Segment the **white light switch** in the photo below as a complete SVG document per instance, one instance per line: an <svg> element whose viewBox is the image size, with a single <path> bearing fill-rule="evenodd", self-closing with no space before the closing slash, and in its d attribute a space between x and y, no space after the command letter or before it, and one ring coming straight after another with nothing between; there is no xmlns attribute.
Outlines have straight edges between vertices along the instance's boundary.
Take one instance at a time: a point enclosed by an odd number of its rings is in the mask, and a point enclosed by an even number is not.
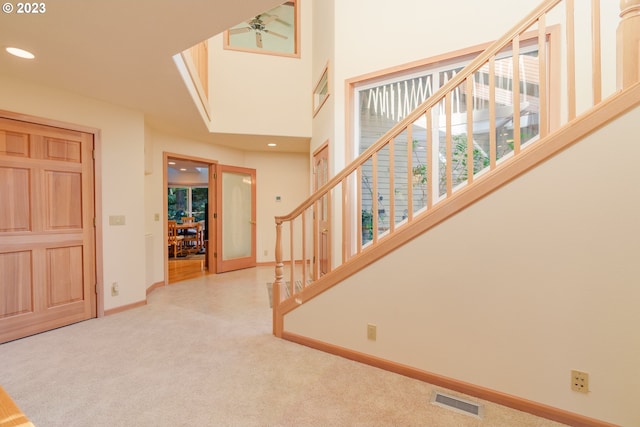
<svg viewBox="0 0 640 427"><path fill-rule="evenodd" d="M109 224L113 226L120 226L125 225L125 216L123 215L111 215L113 216L109 216Z"/></svg>

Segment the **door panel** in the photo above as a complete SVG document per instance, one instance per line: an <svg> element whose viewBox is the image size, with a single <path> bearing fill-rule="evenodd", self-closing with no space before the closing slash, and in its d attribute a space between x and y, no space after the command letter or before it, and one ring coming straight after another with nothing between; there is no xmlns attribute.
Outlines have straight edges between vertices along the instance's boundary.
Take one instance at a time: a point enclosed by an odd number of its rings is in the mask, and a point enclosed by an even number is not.
<svg viewBox="0 0 640 427"><path fill-rule="evenodd" d="M25 133L18 133L0 129L0 156L28 157L29 153L29 135Z"/></svg>
<svg viewBox="0 0 640 427"><path fill-rule="evenodd" d="M44 137L45 145L45 158L52 160L59 160L73 162L80 162L81 147L79 141L69 141L52 138L48 138Z"/></svg>
<svg viewBox="0 0 640 427"><path fill-rule="evenodd" d="M0 232L13 232L28 231L30 227L29 219L31 215L30 210L29 198L25 196L30 194L30 170L22 168L4 167L0 166L0 200L4 201L0 206Z"/></svg>
<svg viewBox="0 0 640 427"><path fill-rule="evenodd" d="M254 169L242 168L222 165L218 165L216 185L217 189L217 210L218 214L217 229L217 272L223 272L256 266L256 173Z"/></svg>
<svg viewBox="0 0 640 427"><path fill-rule="evenodd" d="M81 173L72 172L45 171L45 176L46 224L46 230L78 229L82 228L82 209L81 202L82 198L77 196L81 193Z"/></svg>
<svg viewBox="0 0 640 427"><path fill-rule="evenodd" d="M47 268L47 277L48 289L47 308L63 305L83 300L84 295L82 271L82 249L80 245L75 247L59 248L51 248L46 250Z"/></svg>
<svg viewBox="0 0 640 427"><path fill-rule="evenodd" d="M0 118L0 200L4 201L0 207L0 343L84 320L96 316L95 231L93 221L94 213L93 138L91 134Z"/></svg>
<svg viewBox="0 0 640 427"><path fill-rule="evenodd" d="M3 272L3 278L6 283L3 290L4 304L0 304L0 319L8 317L14 316L33 311L33 297L31 270L32 260L30 251L21 251L17 252L0 254L0 272Z"/></svg>

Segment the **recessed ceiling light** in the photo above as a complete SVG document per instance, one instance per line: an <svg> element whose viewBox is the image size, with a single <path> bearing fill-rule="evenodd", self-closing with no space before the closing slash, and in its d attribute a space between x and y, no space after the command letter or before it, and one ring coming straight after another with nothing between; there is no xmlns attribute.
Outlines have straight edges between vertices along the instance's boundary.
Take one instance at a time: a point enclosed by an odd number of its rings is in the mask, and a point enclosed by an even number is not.
<svg viewBox="0 0 640 427"><path fill-rule="evenodd" d="M185 168L180 168L180 171L187 171L187 169Z"/></svg>
<svg viewBox="0 0 640 427"><path fill-rule="evenodd" d="M170 165L174 165L177 163L173 161L169 161L168 164Z"/></svg>
<svg viewBox="0 0 640 427"><path fill-rule="evenodd" d="M267 145L270 147L275 147L278 145L275 143L268 143Z"/></svg>
<svg viewBox="0 0 640 427"><path fill-rule="evenodd" d="M34 59L35 55L25 50L13 47L8 47L7 46L6 51L11 54L18 57L28 59Z"/></svg>

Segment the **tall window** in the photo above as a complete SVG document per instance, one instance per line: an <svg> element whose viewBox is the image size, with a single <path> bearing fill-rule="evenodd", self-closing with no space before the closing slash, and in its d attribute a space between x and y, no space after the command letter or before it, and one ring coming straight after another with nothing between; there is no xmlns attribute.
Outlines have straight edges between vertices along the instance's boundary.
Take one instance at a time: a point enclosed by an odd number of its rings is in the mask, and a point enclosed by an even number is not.
<svg viewBox="0 0 640 427"><path fill-rule="evenodd" d="M468 93L466 85L457 86L452 93L452 107L451 118L454 150L452 158L453 186L466 184L467 176L467 100L470 96L473 109L473 152L474 174L480 173L489 166L489 151L491 132L495 132L497 143L496 161L498 161L513 152L513 133L519 131L523 145L539 136L538 52L536 43L522 43L519 56L520 82L520 106L514 106L513 67L512 53L508 51L495 61L496 113L496 129L489 129L489 74L488 65L473 75L472 92ZM410 72L398 73L383 79L377 78L371 83L364 82L354 87L354 124L353 153L360 154L456 75L474 56L469 56L429 65ZM362 168L362 206L363 244L371 238L372 217L377 214L379 234L390 228L390 222L401 223L408 215L408 191L412 192L414 212L425 208L427 203L425 191L426 175L426 118L422 127L417 121L410 142L404 133L394 140L394 188L389 188L389 149L378 152L378 183L377 194L373 194L373 163L370 159ZM432 110L434 158L430 160L440 177L434 200L446 194L446 151L445 130L446 122L444 102ZM519 129L514 129L513 118L515 108L520 108L521 118ZM396 218L389 218L390 208L387 203L393 190L395 203L394 210ZM408 182L407 158L411 151L413 182ZM377 213L372 210L374 196L378 201Z"/></svg>

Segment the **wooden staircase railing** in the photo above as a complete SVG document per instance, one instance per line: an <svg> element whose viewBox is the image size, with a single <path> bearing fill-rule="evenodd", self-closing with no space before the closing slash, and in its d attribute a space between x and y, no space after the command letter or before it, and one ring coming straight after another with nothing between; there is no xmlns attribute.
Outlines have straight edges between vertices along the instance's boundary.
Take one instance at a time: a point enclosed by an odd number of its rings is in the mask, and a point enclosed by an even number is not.
<svg viewBox="0 0 640 427"><path fill-rule="evenodd" d="M590 25L586 33L578 32L575 20L576 0L549 0L544 2L470 63L436 92L288 215L276 217L276 264L273 288L273 334L282 336L284 315L358 270L351 265L363 266L355 260L367 258L371 262L385 251L376 249L388 242L390 247L397 247L399 236L412 234L399 232L436 214L443 218L456 212L455 195L463 191L466 198L478 183L487 180L500 169L506 168L533 146L543 144L550 133L571 125L579 115L602 102L603 85L602 40L600 0L580 1L580 17L584 17L584 6L589 9ZM512 119L514 132L506 153L499 154L496 127L496 62L505 58L513 64L512 88L520 88L523 82L520 56L522 40L533 32L537 40L538 102L538 136L525 140L520 132L523 115L520 108L524 94L521 90L511 90ZM617 73L618 88L629 86L637 80L640 31L640 0L620 0L622 21L618 30L618 55L625 55L628 71ZM478 166L474 135L474 99L480 96L488 101L489 147L488 158ZM372 214L370 228L363 224L363 178L372 196L383 186L388 189L389 223L382 227L378 215ZM549 62L557 59L550 56L548 32L549 27L560 28L564 67L561 76L549 76ZM462 138L452 132L452 93L462 94L466 108L466 129ZM577 39L581 48L590 43L590 70L585 70L582 56L576 55ZM427 149L416 170L414 145L420 137ZM559 117L552 117L549 108L549 96L560 96L561 111L553 111ZM326 259L327 247L333 247L333 242L341 242L341 254ZM378 197L371 197L369 212L380 212ZM406 207L406 215L399 216L396 208L398 197ZM488 82L481 96L475 83L481 79ZM622 40L632 40L633 45L620 54ZM414 191L426 196L423 205L414 199ZM363 232L370 233L370 242L362 243ZM320 218L329 219L329 227L320 226ZM561 94L551 93L553 88L561 88ZM373 173L365 177L364 169Z"/></svg>

